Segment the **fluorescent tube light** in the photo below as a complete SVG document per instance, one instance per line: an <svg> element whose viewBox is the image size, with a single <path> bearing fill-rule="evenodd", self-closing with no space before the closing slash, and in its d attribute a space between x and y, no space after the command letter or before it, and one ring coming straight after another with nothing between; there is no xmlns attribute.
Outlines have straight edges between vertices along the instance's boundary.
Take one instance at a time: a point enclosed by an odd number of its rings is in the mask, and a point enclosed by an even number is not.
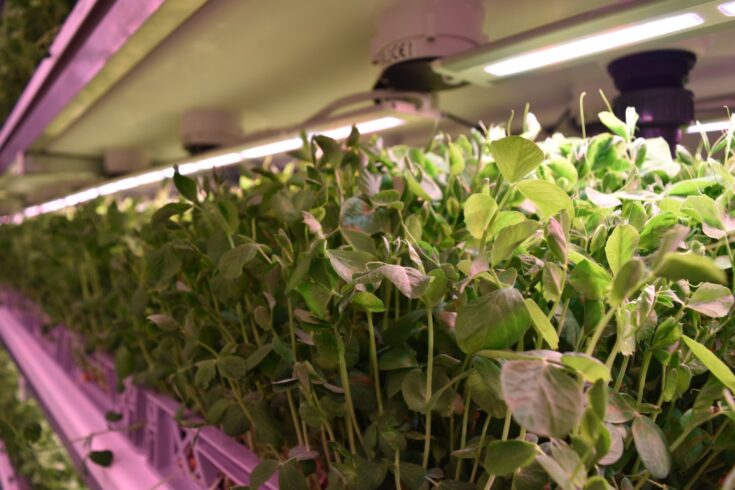
<svg viewBox="0 0 735 490"><path fill-rule="evenodd" d="M589 58L604 53L619 55L648 48L652 45L660 46L662 39L676 41L690 36L731 28L735 19L735 1L713 0L648 0L644 1L611 2L607 5L500 39L458 54L435 60L431 65L434 71L457 82L463 81L484 86L503 78L551 66L571 64L576 60ZM602 61L608 61L603 55Z"/></svg>
<svg viewBox="0 0 735 490"><path fill-rule="evenodd" d="M385 117L358 124L356 126L360 134L368 134L394 128L405 124L405 121L396 117ZM344 139L348 137L352 130L352 126L344 126L331 130L320 133L334 139Z"/></svg>
<svg viewBox="0 0 735 490"><path fill-rule="evenodd" d="M728 17L732 17L735 16L735 1L731 1L719 5L718 8L720 12L724 15Z"/></svg>
<svg viewBox="0 0 735 490"><path fill-rule="evenodd" d="M699 134L702 132L721 132L728 131L731 126L735 127L735 119L730 120L724 119L726 120L713 121L702 123L698 122L687 127L686 132L688 134Z"/></svg>
<svg viewBox="0 0 735 490"><path fill-rule="evenodd" d="M485 66L484 70L493 76L502 77L524 72L578 58L635 44L647 40L658 38L703 24L705 19L694 13L686 13L670 17L612 29L601 33L584 37L568 42L540 49L502 60Z"/></svg>
<svg viewBox="0 0 735 490"><path fill-rule="evenodd" d="M318 123L307 131L307 137L320 134L339 140L347 138L350 134L354 125L361 134L369 134L398 127L413 119L435 119L438 115L432 111L420 110L394 103L387 108L379 106L365 112L339 117L334 120ZM241 163L245 161L283 153L300 148L303 143L299 128L291 128L285 132L285 137L271 136L256 139L248 143L213 154L203 155L201 159L187 161L178 164L179 172L183 175L193 174L217 168ZM174 176L174 166L117 179L64 197L40 204L27 207L23 212L10 216L0 216L0 224L14 223L43 214L60 210L103 196L110 195L162 181ZM393 114L381 116L381 113Z"/></svg>
<svg viewBox="0 0 735 490"><path fill-rule="evenodd" d="M273 155L290 151L300 148L304 141L299 137L294 137L262 145L247 149L239 153L239 161L250 159L255 159Z"/></svg>

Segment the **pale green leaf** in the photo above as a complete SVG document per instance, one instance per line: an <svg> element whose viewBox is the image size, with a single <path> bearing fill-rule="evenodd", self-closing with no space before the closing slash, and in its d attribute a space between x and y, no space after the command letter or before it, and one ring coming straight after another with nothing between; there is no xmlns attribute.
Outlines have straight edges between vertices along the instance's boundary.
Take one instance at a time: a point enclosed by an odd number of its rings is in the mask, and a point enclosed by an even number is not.
<svg viewBox="0 0 735 490"><path fill-rule="evenodd" d="M512 183L516 182L523 178L532 172L540 165L543 160L544 156L543 152L539 146L533 142L520 136L509 136L496 141L491 144L490 150L503 177L508 181Z"/></svg>
<svg viewBox="0 0 735 490"><path fill-rule="evenodd" d="M553 216L565 208L571 216L574 214L574 207L571 199L564 190L552 183L541 180L524 180L516 184L516 187L521 194L533 203L542 218L547 218Z"/></svg>
<svg viewBox="0 0 735 490"><path fill-rule="evenodd" d="M481 239L489 224L497 209L497 204L493 198L487 194L477 193L468 197L464 205L464 218L467 229L474 238Z"/></svg>

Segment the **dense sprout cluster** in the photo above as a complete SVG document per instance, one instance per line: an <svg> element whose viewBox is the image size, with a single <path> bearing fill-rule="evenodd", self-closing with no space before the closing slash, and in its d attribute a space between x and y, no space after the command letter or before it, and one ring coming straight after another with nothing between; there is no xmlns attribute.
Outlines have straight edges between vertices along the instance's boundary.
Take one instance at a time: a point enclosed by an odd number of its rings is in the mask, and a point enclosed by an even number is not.
<svg viewBox="0 0 735 490"><path fill-rule="evenodd" d="M264 462L253 473L253 488L277 471L283 488L417 489L562 488L713 488L724 481L735 460L735 387L730 234L733 230L732 133L691 153L680 147L674 159L663 139L635 139L636 114L630 110L625 122L603 112L600 118L612 132L585 138L552 137L535 144L537 129L530 123L522 135L508 136L496 126L454 139L438 135L423 149L361 141L355 133L344 144L317 135L281 170L266 163L244 171L238 188L214 178L200 182L175 174L180 200L141 211L130 205L92 203L65 215L44 216L1 230L3 280L38 301L54 319L82 333L91 348L114 352L120 378L130 376L167 393L254 449Z"/></svg>
<svg viewBox="0 0 735 490"><path fill-rule="evenodd" d="M6 119L34 72L38 63L48 54L48 50L68 13L74 4L74 0L6 0L0 3L0 61L0 86L4 87L0 95L0 126Z"/></svg>

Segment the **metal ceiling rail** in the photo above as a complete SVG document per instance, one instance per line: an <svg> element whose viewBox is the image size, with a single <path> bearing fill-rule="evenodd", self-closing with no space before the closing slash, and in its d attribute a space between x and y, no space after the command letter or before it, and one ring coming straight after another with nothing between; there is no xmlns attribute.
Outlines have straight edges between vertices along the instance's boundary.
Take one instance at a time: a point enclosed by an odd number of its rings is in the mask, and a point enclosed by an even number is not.
<svg viewBox="0 0 735 490"><path fill-rule="evenodd" d="M80 0L67 18L50 49L50 55L41 62L0 132L0 173L13 161L19 153L26 149L43 133L45 129L105 67L113 57L168 0Z"/></svg>

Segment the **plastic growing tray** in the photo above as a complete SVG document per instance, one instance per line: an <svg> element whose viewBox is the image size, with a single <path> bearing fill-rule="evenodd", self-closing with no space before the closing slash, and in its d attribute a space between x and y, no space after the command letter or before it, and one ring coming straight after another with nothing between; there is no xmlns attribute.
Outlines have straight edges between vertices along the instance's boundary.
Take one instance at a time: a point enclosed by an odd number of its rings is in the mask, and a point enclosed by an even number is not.
<svg viewBox="0 0 735 490"><path fill-rule="evenodd" d="M259 463L257 456L245 446L214 427L182 427L177 416L181 406L171 398L153 392L126 380L123 392L117 392L114 363L109 355L97 352L85 358L82 339L62 325L43 331L45 320L39 309L13 291L2 291L0 295L0 338L14 358L32 391L36 394L76 463L80 463L86 453L78 440L91 433L112 427L117 430L94 438L93 449L113 449L114 463L107 469L89 463L91 488L118 489L149 488L186 490L225 489L235 485L247 485L252 471ZM111 423L105 420L106 411L118 412L123 416L119 422ZM274 490L279 489L275 475L263 488Z"/></svg>
<svg viewBox="0 0 735 490"><path fill-rule="evenodd" d="M0 441L0 489L5 490L25 490L26 485L23 485L22 479L16 474L7 454L6 449L2 441Z"/></svg>

